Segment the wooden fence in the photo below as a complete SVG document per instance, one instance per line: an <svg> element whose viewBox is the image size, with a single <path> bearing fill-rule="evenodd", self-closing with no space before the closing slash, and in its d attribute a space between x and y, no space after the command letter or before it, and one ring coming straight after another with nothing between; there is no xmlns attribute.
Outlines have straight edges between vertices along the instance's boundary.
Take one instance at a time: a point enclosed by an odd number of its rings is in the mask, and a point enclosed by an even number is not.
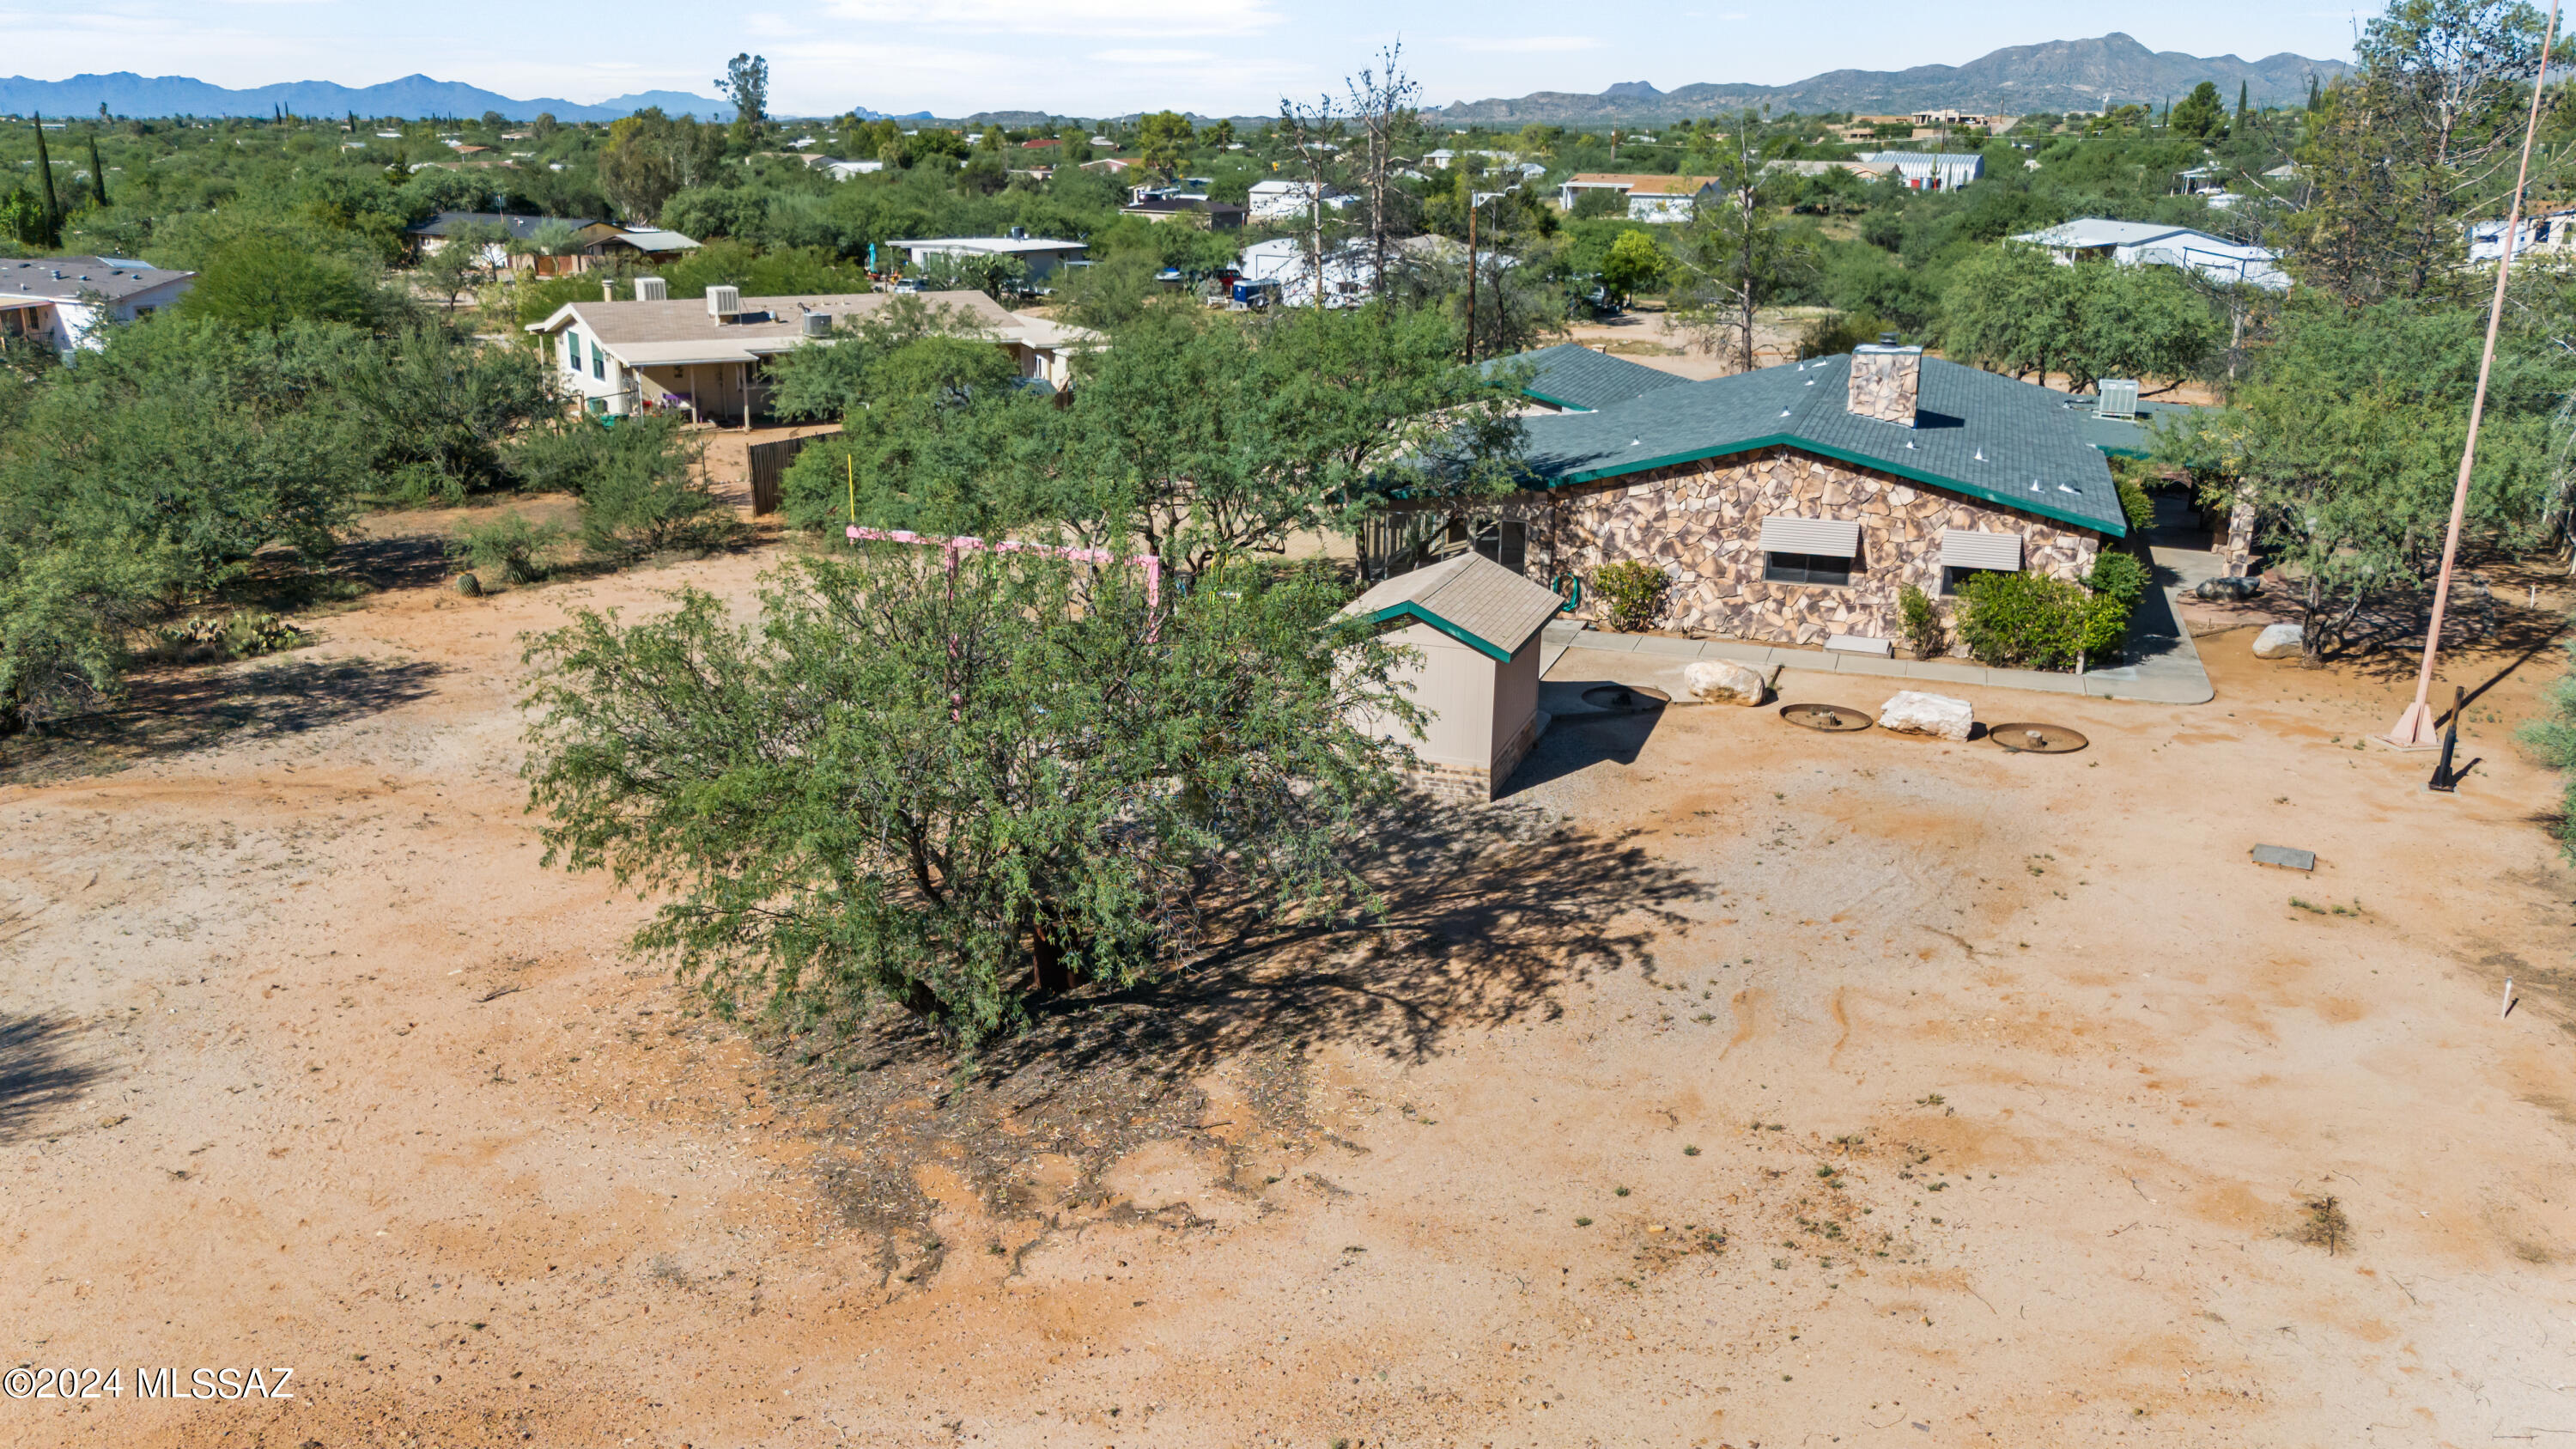
<svg viewBox="0 0 2576 1449"><path fill-rule="evenodd" d="M777 512L781 503L781 481L784 472L809 441L834 434L824 433L806 437L796 437L755 444L748 447L750 478L754 515L765 515Z"/></svg>

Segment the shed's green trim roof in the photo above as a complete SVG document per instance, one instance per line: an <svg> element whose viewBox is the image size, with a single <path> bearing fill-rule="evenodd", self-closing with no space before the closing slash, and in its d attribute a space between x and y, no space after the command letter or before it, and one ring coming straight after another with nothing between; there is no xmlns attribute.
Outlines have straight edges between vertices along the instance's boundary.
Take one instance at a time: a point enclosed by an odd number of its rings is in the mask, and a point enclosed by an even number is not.
<svg viewBox="0 0 2576 1449"><path fill-rule="evenodd" d="M2093 418L2090 401L1936 358L1923 360L1917 426L1910 428L1852 414L1847 408L1848 356L1654 389L1598 411L1525 419L1529 465L1549 487L1586 483L1783 446L2119 538L2128 532L2104 451L2144 450L2143 429Z"/></svg>
<svg viewBox="0 0 2576 1449"><path fill-rule="evenodd" d="M1498 662L1510 662L1511 653L1442 617L1420 603L1407 601L1362 616L1364 622L1375 625L1406 617L1412 618Z"/></svg>
<svg viewBox="0 0 2576 1449"><path fill-rule="evenodd" d="M1554 592L1470 551L1379 582L1341 612L1374 625L1405 618L1416 620L1498 662L1507 662L1565 606Z"/></svg>

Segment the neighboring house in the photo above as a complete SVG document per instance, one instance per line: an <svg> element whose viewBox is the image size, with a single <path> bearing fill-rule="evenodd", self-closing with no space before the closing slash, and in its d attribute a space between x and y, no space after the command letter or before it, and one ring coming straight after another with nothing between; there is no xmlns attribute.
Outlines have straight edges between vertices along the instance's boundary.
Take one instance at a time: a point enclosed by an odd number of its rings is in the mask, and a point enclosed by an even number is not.
<svg viewBox="0 0 2576 1449"><path fill-rule="evenodd" d="M62 354L103 345L97 333L109 323L138 321L173 303L191 288L197 273L154 268L130 259L86 255L31 259L0 260L0 339L34 339Z"/></svg>
<svg viewBox="0 0 2576 1449"><path fill-rule="evenodd" d="M829 344L837 327L895 303L897 293L875 293L743 298L734 287L711 288L704 299L668 300L657 278L638 278L636 300L571 302L526 330L545 340L562 385L590 411L610 415L667 410L686 411L693 419L745 425L768 404L768 359L814 341ZM1038 318L1012 314L979 291L915 293L930 307L962 313L1014 358L1020 374L1060 390L1070 384L1071 355L1093 341L1091 334Z"/></svg>
<svg viewBox="0 0 2576 1449"><path fill-rule="evenodd" d="M835 182L844 182L860 175L876 173L885 169L886 163L881 160L853 160L819 156L809 158L809 164L829 175Z"/></svg>
<svg viewBox="0 0 2576 1449"><path fill-rule="evenodd" d="M1908 189L1935 191L1955 190L1981 178L1983 171L1983 156L1976 153L1954 153L1885 151L1863 157L1870 163L1891 168Z"/></svg>
<svg viewBox="0 0 2576 1449"><path fill-rule="evenodd" d="M2560 255L2576 250L2576 208L2563 208L2521 218L2514 255ZM2502 257L2505 221L2500 218L2474 223L2469 228L2469 260L2474 263L2494 263Z"/></svg>
<svg viewBox="0 0 2576 1449"><path fill-rule="evenodd" d="M1899 592L1910 584L1939 599L1975 570L2024 570L2076 581L2127 527L2104 451L2138 428L2097 419L2095 402L1923 355L1919 348L1874 345L1846 355L1697 382L1662 382L1551 350L1529 356L1563 401L1599 401L1597 409L1525 418L1526 454L1537 488L1466 508L1454 503L1396 504L1397 509L1475 514L1496 537L1494 555L1536 579L1588 578L1605 563L1634 560L1660 567L1673 581L1664 623L1741 639L1812 645L1837 635L1873 642L1899 638Z"/></svg>
<svg viewBox="0 0 2576 1449"><path fill-rule="evenodd" d="M1121 175L1133 169L1138 169L1141 165L1140 159L1131 157L1104 157L1080 164L1079 169L1113 175ZM1106 144L1095 138L1093 145Z"/></svg>
<svg viewBox="0 0 2576 1449"><path fill-rule="evenodd" d="M1964 112L1950 108L1918 111L1909 118L1912 126L1919 129L1985 130L2000 134L2013 128L2018 122L2018 117Z"/></svg>
<svg viewBox="0 0 2576 1449"><path fill-rule="evenodd" d="M1864 180L1875 181L1895 172L1893 166L1867 160L1798 160L1776 159L1765 163L1764 171L1783 172L1809 177L1821 176L1836 171L1848 172Z"/></svg>
<svg viewBox="0 0 2576 1449"><path fill-rule="evenodd" d="M1148 196L1120 208L1123 215L1139 217L1154 223L1177 222L1204 230L1228 231L1240 230L1244 223L1247 208L1240 205L1213 201L1203 196L1182 194Z"/></svg>
<svg viewBox="0 0 2576 1449"><path fill-rule="evenodd" d="M2272 292L2287 292L2291 282L2271 250L2184 227L2084 218L2040 231L2014 236L2012 240L2048 250L2060 264L2106 259L2121 265L2160 265L2187 268L2221 284L2245 283Z"/></svg>
<svg viewBox="0 0 2576 1449"><path fill-rule="evenodd" d="M884 245L905 253L916 268L933 256L957 257L1004 255L1017 256L1026 267L1028 280L1034 282L1047 276L1065 262L1080 258L1086 250L1085 244L1075 241L1027 237L1023 229L1015 227L1004 237L953 237L890 241Z"/></svg>
<svg viewBox="0 0 2576 1449"><path fill-rule="evenodd" d="M1610 191L1626 196L1628 219L1651 223L1687 222L1692 216L1696 197L1710 184L1713 178L1675 175L1635 175L1600 173L1577 173L1558 185L1560 208L1571 212L1585 192Z"/></svg>
<svg viewBox="0 0 2576 1449"><path fill-rule="evenodd" d="M1305 218L1310 213L1319 189L1316 182L1270 179L1253 184L1249 189L1246 208L1249 218L1256 222L1270 222ZM1323 205L1330 210L1342 211L1358 204L1362 198L1325 184L1320 187Z"/></svg>
<svg viewBox="0 0 2576 1449"><path fill-rule="evenodd" d="M1382 712L1362 710L1350 722L1361 731L1410 746L1414 753L1413 782L1431 794L1474 801L1490 800L1530 751L1551 720L1538 706L1543 629L1563 606L1555 592L1471 551L1383 580L1340 612L1376 627L1414 654L1392 672L1390 683L1425 714L1419 740L1404 723Z"/></svg>
<svg viewBox="0 0 2576 1449"><path fill-rule="evenodd" d="M2228 210L2240 199L2227 188L2227 170L2214 167L2195 167L2175 174L2174 194L2196 197L2215 210Z"/></svg>
<svg viewBox="0 0 2576 1449"><path fill-rule="evenodd" d="M1310 241L1303 237L1281 237L1252 244L1243 249L1237 263L1243 282L1277 284L1281 306L1314 306L1319 298ZM1322 302L1328 308L1360 306L1373 290L1376 272L1363 242L1339 240L1326 243L1322 267Z"/></svg>
<svg viewBox="0 0 2576 1449"><path fill-rule="evenodd" d="M408 229L417 256L426 256L443 249L451 235L466 226L499 227L509 240L485 245L485 262L494 268L528 271L540 276L580 274L605 261L651 264L668 263L701 244L679 233L657 228L624 227L594 219L538 217L494 213L440 212L427 223ZM571 228L573 247L561 255L538 255L526 249L551 222Z"/></svg>

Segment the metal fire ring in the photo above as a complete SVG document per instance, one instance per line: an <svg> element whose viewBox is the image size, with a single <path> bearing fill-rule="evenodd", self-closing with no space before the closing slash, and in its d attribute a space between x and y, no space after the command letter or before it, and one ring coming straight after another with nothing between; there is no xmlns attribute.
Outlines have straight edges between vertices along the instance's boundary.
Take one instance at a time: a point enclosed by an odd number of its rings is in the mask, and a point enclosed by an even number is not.
<svg viewBox="0 0 2576 1449"><path fill-rule="evenodd" d="M1806 728L1828 732L1851 732L1869 729L1873 723L1872 717L1859 711L1828 704L1800 703L1781 706L1779 713L1784 720Z"/></svg>
<svg viewBox="0 0 2576 1449"><path fill-rule="evenodd" d="M2086 736L2070 728L2050 724L2018 722L1988 725L1988 737L2007 750L2022 753L2064 754L2080 751L2089 743Z"/></svg>

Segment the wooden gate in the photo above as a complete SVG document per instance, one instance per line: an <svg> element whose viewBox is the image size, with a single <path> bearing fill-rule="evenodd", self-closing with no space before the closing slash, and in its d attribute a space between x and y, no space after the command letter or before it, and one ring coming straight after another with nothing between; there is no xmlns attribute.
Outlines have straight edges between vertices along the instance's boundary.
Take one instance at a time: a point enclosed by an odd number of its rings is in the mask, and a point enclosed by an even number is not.
<svg viewBox="0 0 2576 1449"><path fill-rule="evenodd" d="M812 437L829 437L831 432L805 437L794 437L749 445L748 451L751 489L754 515L774 514L780 508L783 473Z"/></svg>

